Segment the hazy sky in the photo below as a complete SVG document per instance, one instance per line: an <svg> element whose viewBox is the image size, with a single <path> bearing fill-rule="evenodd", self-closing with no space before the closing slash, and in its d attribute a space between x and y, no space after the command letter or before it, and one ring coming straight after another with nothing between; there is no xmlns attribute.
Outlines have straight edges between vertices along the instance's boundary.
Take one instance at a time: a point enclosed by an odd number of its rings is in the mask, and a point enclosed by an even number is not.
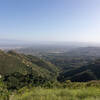
<svg viewBox="0 0 100 100"><path fill-rule="evenodd" d="M100 42L100 0L0 0L0 39L14 39L19 40L38 41L80 41L89 42L87 41L96 42Z"/></svg>

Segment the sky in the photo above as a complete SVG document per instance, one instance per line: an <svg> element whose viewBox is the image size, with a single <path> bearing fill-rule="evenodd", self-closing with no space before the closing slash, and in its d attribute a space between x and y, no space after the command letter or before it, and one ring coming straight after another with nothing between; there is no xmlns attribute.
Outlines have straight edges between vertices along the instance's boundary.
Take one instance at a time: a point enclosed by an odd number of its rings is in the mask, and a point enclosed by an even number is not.
<svg viewBox="0 0 100 100"><path fill-rule="evenodd" d="M14 40L33 41L66 41L93 42L100 42L100 0L0 0L0 39Z"/></svg>

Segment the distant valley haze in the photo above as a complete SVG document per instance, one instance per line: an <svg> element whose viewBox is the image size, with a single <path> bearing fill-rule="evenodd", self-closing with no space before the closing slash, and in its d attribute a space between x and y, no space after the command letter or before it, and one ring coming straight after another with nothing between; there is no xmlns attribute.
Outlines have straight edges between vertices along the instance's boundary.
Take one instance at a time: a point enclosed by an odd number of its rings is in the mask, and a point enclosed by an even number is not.
<svg viewBox="0 0 100 100"><path fill-rule="evenodd" d="M75 47L73 48L82 47L100 47L100 43L98 42L99 43L93 42L83 42L69 41L24 41L26 40L22 41L24 40L20 40L6 39L0 39L0 49L17 49L24 48L28 48L32 47L33 48L37 48L38 47L46 49L43 47L48 47L46 48L50 47L52 48L59 47L61 48L70 47L68 48L72 47L70 48Z"/></svg>

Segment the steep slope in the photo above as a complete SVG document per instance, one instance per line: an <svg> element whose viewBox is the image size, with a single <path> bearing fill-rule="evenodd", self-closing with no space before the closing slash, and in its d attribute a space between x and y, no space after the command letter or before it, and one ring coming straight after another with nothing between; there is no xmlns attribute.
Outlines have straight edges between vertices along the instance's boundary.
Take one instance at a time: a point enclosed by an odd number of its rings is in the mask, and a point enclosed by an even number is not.
<svg viewBox="0 0 100 100"><path fill-rule="evenodd" d="M21 63L23 62L16 57L2 51L0 53L0 74L3 75L10 73L17 72L23 73L24 74L28 72L26 72L26 68L27 66L23 63Z"/></svg>
<svg viewBox="0 0 100 100"><path fill-rule="evenodd" d="M47 77L49 79L52 77L50 76L55 76L57 75L56 71L57 73L57 68L53 65L52 64L41 60L41 59L31 56L27 56L15 53L14 51L10 51L7 53L4 52L0 50L0 74L3 75L10 74L16 72L18 72L24 75L25 75L31 72L38 75L38 76Z"/></svg>
<svg viewBox="0 0 100 100"><path fill-rule="evenodd" d="M0 77L1 75L4 82L7 86L8 89L18 89L28 85L39 86L45 84L50 81L55 81L57 80L58 70L54 65L49 62L45 61L33 56L29 55L27 55L19 54L13 51L10 51L6 53L0 50Z"/></svg>

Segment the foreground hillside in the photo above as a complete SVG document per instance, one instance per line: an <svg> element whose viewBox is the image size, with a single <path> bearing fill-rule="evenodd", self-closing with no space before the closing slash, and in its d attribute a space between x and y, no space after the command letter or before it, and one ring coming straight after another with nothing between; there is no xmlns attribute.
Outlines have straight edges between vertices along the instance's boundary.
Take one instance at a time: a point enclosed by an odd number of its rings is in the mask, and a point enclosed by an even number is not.
<svg viewBox="0 0 100 100"><path fill-rule="evenodd" d="M6 82L6 85L7 83L9 89L13 89L20 88L26 85L30 84L39 85L44 83L48 81L48 80L51 81L57 80L56 79L58 73L58 70L54 65L49 62L45 61L33 56L29 55L25 56L27 55L18 54L13 51L10 51L6 53L2 51L0 51L0 74L3 78L4 82Z"/></svg>
<svg viewBox="0 0 100 100"><path fill-rule="evenodd" d="M8 73L19 72L23 74L27 74L30 69L33 69L31 70L36 72L35 73L45 74L44 73L44 71L48 73L49 75L50 71L52 73L56 73L57 69L54 65L48 62L42 60L36 57L30 55L28 56L23 55L15 53L14 51L10 51L7 53L6 53L2 51L0 51L0 74L3 75Z"/></svg>

